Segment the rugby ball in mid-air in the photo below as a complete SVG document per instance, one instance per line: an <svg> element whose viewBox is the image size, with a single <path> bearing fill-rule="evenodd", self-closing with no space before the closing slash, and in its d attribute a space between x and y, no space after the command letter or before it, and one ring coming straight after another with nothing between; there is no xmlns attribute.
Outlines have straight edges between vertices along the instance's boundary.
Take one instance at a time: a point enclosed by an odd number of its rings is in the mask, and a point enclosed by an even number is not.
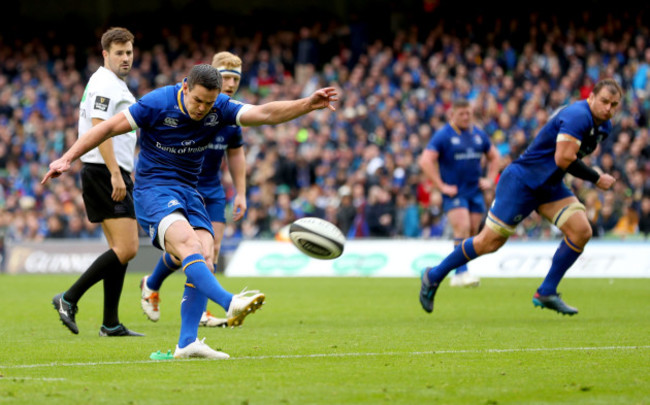
<svg viewBox="0 0 650 405"><path fill-rule="evenodd" d="M343 253L345 241L345 237L339 228L333 224L325 220L315 217L304 217L295 221L290 225L289 232L289 237L293 244L301 251L307 255L314 258L324 260L334 259L338 257Z"/></svg>

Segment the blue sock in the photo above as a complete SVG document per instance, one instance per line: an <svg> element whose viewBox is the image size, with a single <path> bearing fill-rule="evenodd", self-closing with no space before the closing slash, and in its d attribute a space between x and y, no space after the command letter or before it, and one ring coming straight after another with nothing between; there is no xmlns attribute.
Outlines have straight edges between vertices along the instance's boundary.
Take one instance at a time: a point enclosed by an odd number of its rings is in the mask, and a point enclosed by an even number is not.
<svg viewBox="0 0 650 405"><path fill-rule="evenodd" d="M455 248L453 252L449 255L437 266L429 270L428 275L429 281L433 284L439 284L446 276L449 273L454 269L459 267L474 259L478 256L475 251L473 244L473 237L471 237L466 239Z"/></svg>
<svg viewBox="0 0 650 405"><path fill-rule="evenodd" d="M466 264L462 264L462 265L456 268L455 274L457 274L457 275L468 271L468 268ZM454 248L458 247L458 246L463 240L463 238L454 238Z"/></svg>
<svg viewBox="0 0 650 405"><path fill-rule="evenodd" d="M165 252L160 259L155 268L153 272L147 279L147 287L155 291L159 290L164 280L175 271L180 267L176 266L171 257L169 253Z"/></svg>
<svg viewBox="0 0 650 405"><path fill-rule="evenodd" d="M231 302L233 295L224 289L219 283L208 267L202 254L194 254L187 257L183 260L182 267L189 283L191 284L210 299L220 305L227 311Z"/></svg>
<svg viewBox="0 0 650 405"><path fill-rule="evenodd" d="M207 297L195 288L186 284L181 305L181 329L178 344L179 348L183 348L192 343L198 338L198 330L200 319L202 315L203 309L207 303Z"/></svg>
<svg viewBox="0 0 650 405"><path fill-rule="evenodd" d="M213 266L214 267L213 269L213 273L216 277L217 271L217 265L215 262ZM204 312L207 312L207 309L208 301L206 301L206 306L205 304Z"/></svg>
<svg viewBox="0 0 650 405"><path fill-rule="evenodd" d="M541 295L552 295L557 294L557 287L566 272L582 253L583 249L576 245L566 237L565 237L560 244L553 257L551 267L545 279L537 291Z"/></svg>

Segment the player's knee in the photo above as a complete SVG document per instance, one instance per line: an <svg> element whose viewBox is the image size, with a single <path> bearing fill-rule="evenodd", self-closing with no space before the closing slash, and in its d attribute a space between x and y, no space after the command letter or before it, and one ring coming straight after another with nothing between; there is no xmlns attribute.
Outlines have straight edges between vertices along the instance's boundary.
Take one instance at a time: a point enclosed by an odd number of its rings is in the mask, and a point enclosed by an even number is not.
<svg viewBox="0 0 650 405"><path fill-rule="evenodd" d="M130 261L136 257L137 253L137 244L133 245L126 248L123 254L126 261Z"/></svg>
<svg viewBox="0 0 650 405"><path fill-rule="evenodd" d="M583 247L591 239L593 235L593 231L591 227L588 223L582 224L579 226L575 226L565 232L566 236L574 243L579 246Z"/></svg>
<svg viewBox="0 0 650 405"><path fill-rule="evenodd" d="M134 259L137 253L138 248L138 244L136 243L134 244L124 244L117 246L113 246L113 250L118 258L123 265Z"/></svg>
<svg viewBox="0 0 650 405"><path fill-rule="evenodd" d="M501 241L500 239L490 238L482 238L480 239L474 238L475 243L474 245L477 255L482 255L492 253L498 250L504 244L505 240Z"/></svg>

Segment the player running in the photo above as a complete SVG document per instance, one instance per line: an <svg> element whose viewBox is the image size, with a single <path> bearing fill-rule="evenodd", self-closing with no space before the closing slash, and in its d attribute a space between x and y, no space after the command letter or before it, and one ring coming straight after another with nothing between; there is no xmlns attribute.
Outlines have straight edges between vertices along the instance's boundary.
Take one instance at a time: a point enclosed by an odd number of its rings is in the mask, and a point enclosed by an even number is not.
<svg viewBox="0 0 650 405"><path fill-rule="evenodd" d="M423 309L429 313L433 311L435 293L441 282L450 271L484 254L498 250L515 231L516 226L535 209L563 232L564 237L553 258L550 270L533 298L534 305L553 310L563 314L573 315L578 313L577 309L566 304L560 297L557 287L567 270L578 258L592 235L592 230L585 212L585 208L562 181L566 173L593 183L602 190L610 189L616 180L610 174L602 174L587 166L581 159L594 151L600 142L609 135L612 129L611 119L620 103L623 93L621 87L612 79L605 79L598 82L586 100L577 101L556 113L540 131L526 151L503 172L496 189L495 199L487 217L486 225L478 235L466 239L436 267L426 269L422 276L419 298Z"/></svg>

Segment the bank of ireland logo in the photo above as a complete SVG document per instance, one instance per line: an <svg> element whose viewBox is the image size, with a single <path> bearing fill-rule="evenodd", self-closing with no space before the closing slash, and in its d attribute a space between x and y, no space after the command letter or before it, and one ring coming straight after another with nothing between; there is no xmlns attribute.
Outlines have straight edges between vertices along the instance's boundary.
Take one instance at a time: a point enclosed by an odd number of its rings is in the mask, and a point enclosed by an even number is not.
<svg viewBox="0 0 650 405"><path fill-rule="evenodd" d="M268 275L291 276L295 274L306 267L310 260L306 255L300 254L292 254L286 255L277 253L265 255L256 262L255 266L260 275Z"/></svg>
<svg viewBox="0 0 650 405"><path fill-rule="evenodd" d="M189 139L185 140L184 140L181 142L182 146L190 146L194 144L195 144L195 140Z"/></svg>
<svg viewBox="0 0 650 405"><path fill-rule="evenodd" d="M382 253L361 254L355 253L347 253L333 262L333 268L336 276L371 276L385 267L388 262L388 256Z"/></svg>
<svg viewBox="0 0 650 405"><path fill-rule="evenodd" d="M175 199L171 200L170 200L167 205L169 207L174 207L172 206L180 205L180 203Z"/></svg>
<svg viewBox="0 0 650 405"><path fill-rule="evenodd" d="M428 254L416 257L411 263L411 271L420 278L422 270L428 267L432 267L437 265L444 259L443 255L432 253Z"/></svg>

